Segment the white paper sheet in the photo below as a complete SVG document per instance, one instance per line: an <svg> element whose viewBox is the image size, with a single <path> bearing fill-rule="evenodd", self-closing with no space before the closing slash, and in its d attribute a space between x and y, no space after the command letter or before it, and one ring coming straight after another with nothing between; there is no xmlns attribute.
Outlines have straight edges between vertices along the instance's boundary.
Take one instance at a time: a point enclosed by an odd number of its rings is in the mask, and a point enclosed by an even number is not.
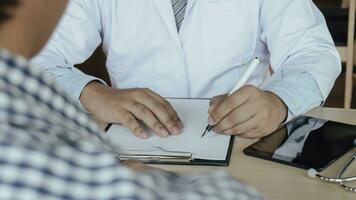
<svg viewBox="0 0 356 200"><path fill-rule="evenodd" d="M119 145L127 154L134 151L148 151L155 147L159 147L167 151L174 151L191 152L194 159L221 160L225 160L228 150L231 136L219 135L212 132L208 133L205 137L201 138L201 136L207 125L207 121L209 102L208 100L194 99L167 99L178 113L184 124L184 130L179 136L171 136L167 138L160 138L151 132L151 137L146 140L140 139L135 136L126 128L120 125L114 125L108 130L107 135L112 142Z"/></svg>

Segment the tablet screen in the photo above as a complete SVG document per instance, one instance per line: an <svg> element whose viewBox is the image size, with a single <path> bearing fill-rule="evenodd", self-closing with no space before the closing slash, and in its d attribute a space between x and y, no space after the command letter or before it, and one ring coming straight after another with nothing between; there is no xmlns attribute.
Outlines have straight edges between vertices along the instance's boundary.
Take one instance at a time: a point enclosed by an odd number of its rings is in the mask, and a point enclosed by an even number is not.
<svg viewBox="0 0 356 200"><path fill-rule="evenodd" d="M305 117L300 117L288 123L270 135L262 139L244 150L246 154L286 164L307 169L312 168L320 171L347 152L353 147L355 146L354 141L356 138L356 126L339 123L331 121L327 121L315 118Z"/></svg>

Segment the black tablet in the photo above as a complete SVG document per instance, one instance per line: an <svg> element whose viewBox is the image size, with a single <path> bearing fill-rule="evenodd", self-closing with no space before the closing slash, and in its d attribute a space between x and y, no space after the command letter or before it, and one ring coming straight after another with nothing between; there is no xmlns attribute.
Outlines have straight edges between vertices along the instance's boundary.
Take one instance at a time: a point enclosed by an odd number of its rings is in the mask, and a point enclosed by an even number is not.
<svg viewBox="0 0 356 200"><path fill-rule="evenodd" d="M300 117L286 124L270 135L263 138L259 141L244 149L244 153L248 155L289 165L305 169L313 168L318 171L320 171L324 169L340 157L346 153L352 148L356 146L356 126L309 117Z"/></svg>

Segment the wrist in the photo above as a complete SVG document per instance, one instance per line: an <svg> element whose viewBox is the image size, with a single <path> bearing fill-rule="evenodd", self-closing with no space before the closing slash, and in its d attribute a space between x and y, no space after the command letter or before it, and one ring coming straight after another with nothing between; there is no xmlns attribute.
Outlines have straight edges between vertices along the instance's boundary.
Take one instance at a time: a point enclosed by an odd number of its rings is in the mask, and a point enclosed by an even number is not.
<svg viewBox="0 0 356 200"><path fill-rule="evenodd" d="M89 82L84 88L79 98L82 105L85 110L89 112L94 113L95 108L99 105L97 105L100 101L98 98L99 98L103 95L99 95L110 88L107 87L107 86L97 81L91 81L93 82Z"/></svg>
<svg viewBox="0 0 356 200"><path fill-rule="evenodd" d="M285 121L286 121L288 114L288 108L284 102L279 96L274 93L269 91L265 91L267 95L268 95L271 100L273 105L274 105L274 110L276 111L277 119L279 123L280 124L281 124Z"/></svg>

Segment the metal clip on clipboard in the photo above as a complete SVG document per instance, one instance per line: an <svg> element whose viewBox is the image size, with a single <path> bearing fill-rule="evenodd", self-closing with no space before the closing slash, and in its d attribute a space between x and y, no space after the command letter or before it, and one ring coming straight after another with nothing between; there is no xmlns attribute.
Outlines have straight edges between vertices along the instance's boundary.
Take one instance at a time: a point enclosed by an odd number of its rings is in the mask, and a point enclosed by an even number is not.
<svg viewBox="0 0 356 200"><path fill-rule="evenodd" d="M118 157L121 161L130 160L138 160L143 162L156 163L189 163L193 160L192 155L193 154L189 152L171 151L167 151L160 147L153 147L149 150L130 150L119 154Z"/></svg>

